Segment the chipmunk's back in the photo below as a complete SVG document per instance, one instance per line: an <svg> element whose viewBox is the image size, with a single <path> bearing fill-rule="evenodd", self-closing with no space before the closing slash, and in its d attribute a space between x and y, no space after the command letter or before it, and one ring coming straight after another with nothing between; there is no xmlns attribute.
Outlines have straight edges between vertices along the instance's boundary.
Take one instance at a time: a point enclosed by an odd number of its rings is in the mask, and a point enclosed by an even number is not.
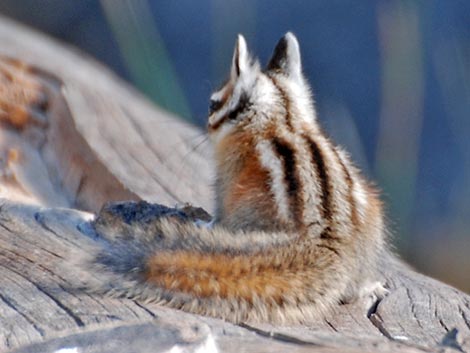
<svg viewBox="0 0 470 353"><path fill-rule="evenodd" d="M289 32L279 42L265 71L249 56L244 38L239 36L233 58L230 79L220 90L212 95L208 129L215 151L217 177L215 185L216 215L211 227L162 219L156 233L141 235L133 239L115 239L109 244L111 249L99 251L93 262L100 271L106 273L114 291L124 295L154 300L162 304L197 313L220 317L233 321L251 320L255 321L304 322L313 320L336 304L364 295L364 288L370 290L377 268L377 260L385 247L381 205L375 193L352 164L348 155L329 140L319 126L309 88L302 74L299 46L295 37Z"/></svg>

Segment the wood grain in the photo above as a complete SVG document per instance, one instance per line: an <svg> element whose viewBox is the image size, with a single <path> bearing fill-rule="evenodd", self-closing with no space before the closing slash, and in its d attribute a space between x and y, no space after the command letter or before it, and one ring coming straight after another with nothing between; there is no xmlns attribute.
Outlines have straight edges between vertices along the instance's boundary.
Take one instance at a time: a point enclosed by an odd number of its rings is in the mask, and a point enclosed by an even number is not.
<svg viewBox="0 0 470 353"><path fill-rule="evenodd" d="M454 288L414 272L392 256L382 259L382 279L389 291L383 300L370 299L338 306L334 312L310 326L236 325L136 301L113 299L88 294L81 289L85 275L76 262L96 246L97 239L90 224L93 214L83 211L97 211L105 201L142 199L169 205L186 201L210 210L211 157L208 147L196 149L201 132L149 103L112 73L86 56L0 16L0 181L0 275L0 352L102 352L305 352L470 352L470 297Z"/></svg>
<svg viewBox="0 0 470 353"><path fill-rule="evenodd" d="M256 352L290 351L297 352L362 352L366 351L385 352L422 352L447 350L466 351L470 350L470 297L453 288L414 272L392 258L384 259L383 279L390 291L383 300L371 303L364 301L338 306L335 312L309 327L294 326L244 325L237 326L214 319L200 317L169 309L125 299L113 299L90 295L80 289L86 276L76 262L96 246L94 232L89 222L92 218L91 214L68 209L46 208L3 200L0 206L0 272L1 276L0 301L0 350L19 348L20 352L53 352L58 349L72 346L95 352L101 351L107 339L112 347L119 345L122 353L134 349L140 352L150 351L146 343L155 342L155 337L162 340L162 348L177 345L210 346L213 338L222 352L238 352L241 348ZM122 341L123 333L129 338Z"/></svg>
<svg viewBox="0 0 470 353"><path fill-rule="evenodd" d="M0 153L10 164L4 167L4 174L15 180L18 198L26 199L41 204L77 207L81 209L97 211L106 200L143 199L172 205L189 202L210 209L210 183L212 172L209 144L201 144L205 138L205 133L184 123L171 114L153 105L107 69L82 54L66 49L57 43L4 18L0 18L0 55L4 55L0 62L0 91L15 92L20 98L8 107L0 105L0 121L6 138L0 140ZM19 78L27 82L27 88L34 99L25 99L25 86L18 83ZM9 158L13 145L19 158L14 161ZM50 181L48 185L36 186L37 179ZM34 162L36 173L26 169ZM35 103L39 94L42 100L41 104ZM6 195L11 199L15 195Z"/></svg>

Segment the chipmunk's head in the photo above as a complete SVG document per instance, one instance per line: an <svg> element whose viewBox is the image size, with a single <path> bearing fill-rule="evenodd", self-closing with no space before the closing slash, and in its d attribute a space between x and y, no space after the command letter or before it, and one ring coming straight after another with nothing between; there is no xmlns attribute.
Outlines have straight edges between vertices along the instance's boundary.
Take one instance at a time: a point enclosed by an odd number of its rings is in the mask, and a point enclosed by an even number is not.
<svg viewBox="0 0 470 353"><path fill-rule="evenodd" d="M210 102L208 125L208 132L212 139L216 143L229 134L249 126L259 130L271 123L285 123L287 118L315 122L315 115L309 87L303 76L302 71L300 52L298 41L292 33L288 32L285 36L281 38L274 50L272 57L264 70L261 69L259 63L250 56L244 36L239 35L235 46L229 80L221 89L212 94Z"/></svg>

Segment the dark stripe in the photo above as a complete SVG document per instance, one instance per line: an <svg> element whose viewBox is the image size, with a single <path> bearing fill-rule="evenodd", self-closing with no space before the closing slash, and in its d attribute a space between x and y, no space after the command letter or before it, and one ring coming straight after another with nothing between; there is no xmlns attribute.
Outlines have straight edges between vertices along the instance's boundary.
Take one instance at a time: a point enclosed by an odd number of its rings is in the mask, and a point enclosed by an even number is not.
<svg viewBox="0 0 470 353"><path fill-rule="evenodd" d="M214 124L210 125L207 126L213 131L217 130L224 122L228 120L228 115L225 115Z"/></svg>
<svg viewBox="0 0 470 353"><path fill-rule="evenodd" d="M291 208L291 212L295 223L298 227L302 225L302 218L303 216L299 198L302 189L297 172L295 156L295 152L291 146L286 142L276 137L272 139L272 144L276 153L283 163L284 179L287 186L287 192Z"/></svg>
<svg viewBox="0 0 470 353"><path fill-rule="evenodd" d="M286 114L285 118L286 120L286 124L290 131L294 131L292 124L292 119L290 111L291 110L290 106L291 106L290 100L286 92L282 89L278 83L275 78L268 75L266 75L272 82L275 87L279 93L281 97L284 108L285 106Z"/></svg>
<svg viewBox="0 0 470 353"><path fill-rule="evenodd" d="M324 244L318 244L317 247L324 248L334 253L339 257L340 257L340 255L338 251L335 247L326 245Z"/></svg>
<svg viewBox="0 0 470 353"><path fill-rule="evenodd" d="M349 171L344 163L341 158L336 148L332 148L339 163L345 176L348 187L348 201L350 205L350 216L353 226L358 226L358 217L357 208L353 193L354 182L351 176Z"/></svg>
<svg viewBox="0 0 470 353"><path fill-rule="evenodd" d="M251 106L248 96L246 93L242 93L240 96L239 100L236 107L225 115L214 124L210 126L213 130L217 130L221 125L227 121L233 121L237 120L238 116L245 111ZM219 107L218 111L219 110L224 107Z"/></svg>
<svg viewBox="0 0 470 353"><path fill-rule="evenodd" d="M321 211L323 218L327 220L327 224L331 224L332 219L331 198L331 188L328 175L326 166L323 154L318 145L310 136L304 135L304 138L310 150L311 156L311 162L315 167L318 177L320 181L321 191Z"/></svg>

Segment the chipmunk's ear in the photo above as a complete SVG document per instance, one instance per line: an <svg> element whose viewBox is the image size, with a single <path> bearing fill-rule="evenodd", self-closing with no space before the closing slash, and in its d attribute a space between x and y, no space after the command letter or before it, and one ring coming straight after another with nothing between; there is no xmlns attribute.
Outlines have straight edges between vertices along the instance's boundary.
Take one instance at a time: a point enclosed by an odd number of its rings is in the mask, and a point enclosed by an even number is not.
<svg viewBox="0 0 470 353"><path fill-rule="evenodd" d="M246 42L244 37L239 33L236 43L235 47L232 61L231 76L232 79L236 79L244 73L249 70L251 64L250 63L251 60L248 51Z"/></svg>
<svg viewBox="0 0 470 353"><path fill-rule="evenodd" d="M279 41L274 50L272 57L267 66L268 71L278 72L294 79L300 79L302 74L300 50L299 48L299 44L296 37L290 32L288 32Z"/></svg>

